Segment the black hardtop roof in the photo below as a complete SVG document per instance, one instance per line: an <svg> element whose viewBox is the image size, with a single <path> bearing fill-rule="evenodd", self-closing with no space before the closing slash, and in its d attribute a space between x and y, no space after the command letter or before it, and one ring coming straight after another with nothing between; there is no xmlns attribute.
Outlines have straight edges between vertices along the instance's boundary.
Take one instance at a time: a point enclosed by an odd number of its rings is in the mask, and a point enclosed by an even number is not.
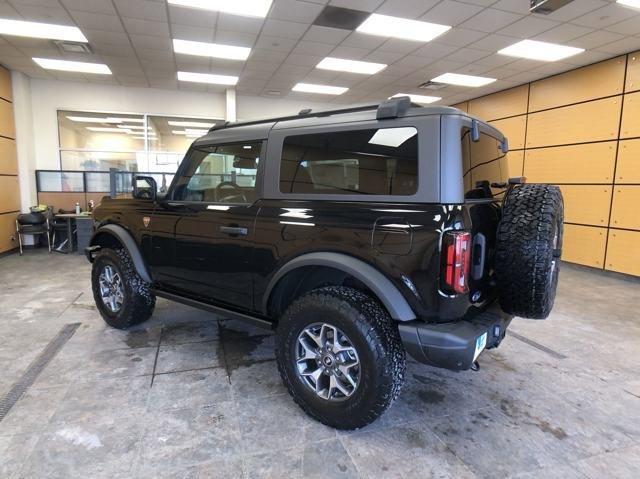
<svg viewBox="0 0 640 479"><path fill-rule="evenodd" d="M375 118L380 119L386 119L404 116L411 110L412 116L419 115L442 114L465 113L453 107L437 106L423 106L411 102L410 97L406 96L389 99L379 103L348 106L332 110L328 110L314 111L310 109L303 109L298 114L264 119L238 122L225 122L214 125L209 132L225 129L264 124L267 123L278 123L295 120L299 121L301 120L333 116L332 120L339 124L342 116L345 122L349 121L353 121L353 117L348 115L361 112L376 112Z"/></svg>

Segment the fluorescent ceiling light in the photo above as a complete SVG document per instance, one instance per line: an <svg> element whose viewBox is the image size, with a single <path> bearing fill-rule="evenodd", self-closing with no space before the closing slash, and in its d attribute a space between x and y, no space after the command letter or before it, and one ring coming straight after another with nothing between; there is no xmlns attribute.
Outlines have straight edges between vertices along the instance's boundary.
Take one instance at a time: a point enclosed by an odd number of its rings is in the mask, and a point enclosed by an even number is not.
<svg viewBox="0 0 640 479"><path fill-rule="evenodd" d="M99 74L111 74L111 71L108 66L104 64L80 62L53 59L37 58L32 58L36 63L43 68L56 70L76 72Z"/></svg>
<svg viewBox="0 0 640 479"><path fill-rule="evenodd" d="M86 129L92 131L96 132L113 133L134 133L130 130L127 130L119 128L99 127L86 127Z"/></svg>
<svg viewBox="0 0 640 479"><path fill-rule="evenodd" d="M183 81L203 83L213 84L228 85L235 85L238 81L238 76L233 76L209 74L186 72L178 71L177 76L178 80Z"/></svg>
<svg viewBox="0 0 640 479"><path fill-rule="evenodd" d="M377 14L372 14L355 30L362 33L424 42L428 42L448 31L452 27L444 25Z"/></svg>
<svg viewBox="0 0 640 479"><path fill-rule="evenodd" d="M421 95L410 94L404 93L399 93L390 97L392 98L407 96L410 97L411 101L416 103L427 104L435 102L441 100L441 97Z"/></svg>
<svg viewBox="0 0 640 479"><path fill-rule="evenodd" d="M265 18L271 6L272 0L183 0L168 0L169 4L181 6L228 13L238 15Z"/></svg>
<svg viewBox="0 0 640 479"><path fill-rule="evenodd" d="M209 129L213 126L215 122L210 122L212 123L207 122L187 121L168 121L168 126L181 127L205 128Z"/></svg>
<svg viewBox="0 0 640 479"><path fill-rule="evenodd" d="M236 60L246 60L252 49L245 47L241 47L210 43L173 39L174 53L209 57Z"/></svg>
<svg viewBox="0 0 640 479"><path fill-rule="evenodd" d="M134 130L145 130L145 127L141 125L129 125L121 124L117 126L118 128ZM147 130L152 131L154 127L149 126L148 125Z"/></svg>
<svg viewBox="0 0 640 479"><path fill-rule="evenodd" d="M327 94L336 95L340 95L349 90L345 87L338 87L334 86L313 84L303 83L297 83L292 89L292 91L314 93Z"/></svg>
<svg viewBox="0 0 640 479"><path fill-rule="evenodd" d="M402 128L386 128L377 130L368 143L378 145L393 147L397 147L403 144L403 143L417 134L417 130L413 127L406 127Z"/></svg>
<svg viewBox="0 0 640 479"><path fill-rule="evenodd" d="M0 19L0 34L27 37L48 39L80 42L87 43L88 41L81 31L81 30L74 26L67 26L43 23L6 19Z"/></svg>
<svg viewBox="0 0 640 479"><path fill-rule="evenodd" d="M621 5L638 9L640 9L640 0L617 0L617 3Z"/></svg>
<svg viewBox="0 0 640 479"><path fill-rule="evenodd" d="M444 74L432 79L431 81L455 85L473 87L480 87L494 82L497 80L493 78L451 73L446 73Z"/></svg>
<svg viewBox="0 0 640 479"><path fill-rule="evenodd" d="M120 119L112 118L87 117L78 116L67 116L66 118L75 122L98 123L120 123Z"/></svg>
<svg viewBox="0 0 640 479"><path fill-rule="evenodd" d="M539 41L529 40L523 40L510 46L498 51L499 54L516 57L544 61L556 61L584 52L584 49Z"/></svg>
<svg viewBox="0 0 640 479"><path fill-rule="evenodd" d="M142 118L119 117L118 117L108 117L109 122L119 123L122 122L140 123L144 123L144 119Z"/></svg>
<svg viewBox="0 0 640 479"><path fill-rule="evenodd" d="M359 61L329 57L325 57L315 68L329 70L365 74L374 74L382 70L388 66L385 64Z"/></svg>

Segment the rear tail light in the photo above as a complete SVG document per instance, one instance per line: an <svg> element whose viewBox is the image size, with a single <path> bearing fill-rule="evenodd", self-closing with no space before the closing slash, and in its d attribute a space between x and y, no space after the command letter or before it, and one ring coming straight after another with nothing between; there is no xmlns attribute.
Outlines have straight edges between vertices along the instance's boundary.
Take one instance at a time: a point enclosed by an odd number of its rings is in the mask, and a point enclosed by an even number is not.
<svg viewBox="0 0 640 479"><path fill-rule="evenodd" d="M448 293L457 294L468 292L468 278L470 269L472 240L471 234L467 232L452 231L444 233L442 247L442 280L443 290Z"/></svg>

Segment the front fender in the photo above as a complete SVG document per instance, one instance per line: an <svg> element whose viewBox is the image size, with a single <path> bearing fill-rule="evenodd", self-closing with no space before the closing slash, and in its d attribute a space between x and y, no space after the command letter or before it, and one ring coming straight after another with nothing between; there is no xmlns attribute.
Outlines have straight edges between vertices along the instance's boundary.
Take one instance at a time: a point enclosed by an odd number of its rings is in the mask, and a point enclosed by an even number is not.
<svg viewBox="0 0 640 479"><path fill-rule="evenodd" d="M89 244L88 250L92 252L97 248L103 247L105 242L105 237L115 238L120 245L126 249L130 257L139 276L146 282L151 283L152 281L151 277L144 261L138 245L132 235L122 226L114 224L108 224L99 227L93 235Z"/></svg>
<svg viewBox="0 0 640 479"><path fill-rule="evenodd" d="M383 304L393 319L400 321L408 321L416 319L416 315L398 288L382 273L370 265L354 257L339 253L329 252L315 252L298 256L287 263L276 272L268 284L263 301L263 311L267 311L271 294L278 283L286 274L298 268L308 266L321 266L333 268L344 272L364 283L376 296Z"/></svg>

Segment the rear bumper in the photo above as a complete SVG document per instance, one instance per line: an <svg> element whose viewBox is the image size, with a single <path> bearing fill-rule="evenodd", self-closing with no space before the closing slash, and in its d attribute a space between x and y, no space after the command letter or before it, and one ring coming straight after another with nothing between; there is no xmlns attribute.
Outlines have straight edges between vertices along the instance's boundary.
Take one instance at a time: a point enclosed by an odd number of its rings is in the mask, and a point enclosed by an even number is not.
<svg viewBox="0 0 640 479"><path fill-rule="evenodd" d="M501 310L499 304L495 303L486 310L471 320L463 320L447 323L427 323L417 320L398 323L401 338L408 353L418 362L452 370L467 370L472 366L476 356L483 349L490 349L498 346L504 337L512 317ZM477 352L477 341L486 333L486 346Z"/></svg>

